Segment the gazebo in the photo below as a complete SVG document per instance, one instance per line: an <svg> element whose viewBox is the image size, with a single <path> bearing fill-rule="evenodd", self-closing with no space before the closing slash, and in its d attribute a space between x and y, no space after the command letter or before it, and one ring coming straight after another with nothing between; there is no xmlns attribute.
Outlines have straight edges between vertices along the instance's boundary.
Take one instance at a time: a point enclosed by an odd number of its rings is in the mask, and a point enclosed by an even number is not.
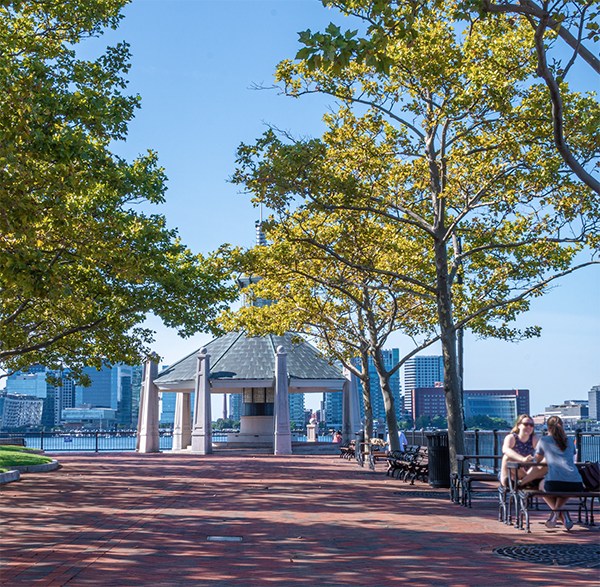
<svg viewBox="0 0 600 587"><path fill-rule="evenodd" d="M207 454L212 452L211 394L242 394L241 433L228 435L228 444L245 446L264 446L272 443L274 454L287 455L292 454L289 414L289 393L310 393L333 392L343 393L343 442L349 441L360 428L360 417L357 380L355 376L322 358L317 350L306 341L290 333L280 336L252 337L240 332L230 332L180 360L159 374L157 364L150 360L145 363L141 396L137 448L138 452L158 452L158 393L177 393L173 439L173 450L189 449L196 454ZM190 395L195 392L194 419L192 423Z"/></svg>

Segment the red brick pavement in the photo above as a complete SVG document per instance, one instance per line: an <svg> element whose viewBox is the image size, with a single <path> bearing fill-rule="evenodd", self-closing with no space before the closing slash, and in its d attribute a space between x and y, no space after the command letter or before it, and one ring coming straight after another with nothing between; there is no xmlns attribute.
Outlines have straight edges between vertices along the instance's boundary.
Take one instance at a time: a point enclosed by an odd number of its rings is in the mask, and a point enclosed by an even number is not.
<svg viewBox="0 0 600 587"><path fill-rule="evenodd" d="M2 562L0 584L4 586L208 586L359 586L380 587L392 585L436 586L593 585L598 580L598 570L515 562L492 553L494 548L522 544L598 544L598 530L576 525L572 533L545 529L541 512L534 517L532 535L498 523L496 503L477 501L471 511L444 500L409 496L403 492L430 489L426 485L411 486L332 456L299 456L295 457L216 455L201 457L186 455L145 455L125 454L59 455L62 468L51 473L22 475L22 481L2 486L1 513ZM243 537L241 542L209 542L207 536Z"/></svg>

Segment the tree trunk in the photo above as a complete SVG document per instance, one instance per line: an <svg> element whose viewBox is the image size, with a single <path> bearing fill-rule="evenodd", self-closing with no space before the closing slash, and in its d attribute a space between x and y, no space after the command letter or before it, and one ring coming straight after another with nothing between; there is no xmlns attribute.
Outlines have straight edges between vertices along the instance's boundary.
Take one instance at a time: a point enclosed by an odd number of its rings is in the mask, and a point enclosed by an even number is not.
<svg viewBox="0 0 600 587"><path fill-rule="evenodd" d="M373 349L373 361L379 377L380 385L385 407L386 420L389 436L389 451L399 451L400 449L397 420L395 406L395 400L393 396L389 382L389 374L384 366L383 359L380 348Z"/></svg>
<svg viewBox="0 0 600 587"><path fill-rule="evenodd" d="M371 399L371 391L368 358L369 356L367 350L361 350L361 366L363 378L361 378L361 382L363 393L364 415L364 421L365 441L368 441L373 435L373 415Z"/></svg>
<svg viewBox="0 0 600 587"><path fill-rule="evenodd" d="M451 471L456 474L457 470L456 454L465 454L461 390L457 365L456 340L456 332L454 328L452 312L452 304L448 272L446 244L442 239L436 239L434 247L435 253L437 288L437 304L442 346L444 374L444 388L447 411Z"/></svg>

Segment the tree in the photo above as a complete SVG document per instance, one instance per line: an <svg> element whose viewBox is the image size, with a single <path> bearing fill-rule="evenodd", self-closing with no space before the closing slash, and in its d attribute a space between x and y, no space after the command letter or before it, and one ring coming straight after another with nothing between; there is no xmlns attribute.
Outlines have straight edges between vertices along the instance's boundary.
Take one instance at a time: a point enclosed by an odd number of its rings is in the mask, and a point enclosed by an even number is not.
<svg viewBox="0 0 600 587"><path fill-rule="evenodd" d="M389 72L365 62L324 70L285 60L278 67L277 78L284 93L296 97L315 92L333 96L340 102L339 110L324 117L328 130L320 140L296 140L269 132L253 146L243 148L242 166L235 178L261 201L280 214L289 209L314 214L374 215L393 231L395 241L412 244L405 253L405 260L418 251L419 264L429 268L416 276L406 261L390 267L388 257L360 269L374 276L393 277L408 296L434 304L442 347L451 459L464 451L463 421L456 355L456 330L468 325L476 334L514 340L539 334L535 326L521 331L509 325L519 313L528 309L531 297L544 293L555 279L579 268L599 262L593 258L576 266L574 257L587 246L598 246L599 198L564 169L564 163L552 146L551 118L539 115L547 96L544 85L530 83L536 60L527 49L533 35L527 26L501 18L478 20L460 36L452 29L449 16L454 7L448 6L413 19L413 41L388 43ZM565 93L565 117L570 123L572 144L582 159L596 158L600 136L591 130L600 120L598 104L589 96ZM356 265L351 254L340 254L323 242L318 243L350 268Z"/></svg>
<svg viewBox="0 0 600 587"><path fill-rule="evenodd" d="M468 429L481 429L485 430L500 429L509 429L510 427L509 423L504 419L495 417L490 417L486 415L478 415L467 418L466 425Z"/></svg>
<svg viewBox="0 0 600 587"><path fill-rule="evenodd" d="M110 143L126 137L127 126L139 104L139 97L123 95L129 55L126 43L110 48L94 62L78 59L75 50L78 43L118 24L124 0L33 1L3 2L0 8L0 235L0 366L7 374L37 363L56 369L68 366L79 377L84 366L106 363L138 363L149 351L153 331L140 326L150 311L185 336L208 327L219 308L236 294L223 284L228 272L214 259L192 254L166 226L165 218L133 210L140 203L158 204L164 200L166 178L152 151L130 163L110 152Z"/></svg>
<svg viewBox="0 0 600 587"><path fill-rule="evenodd" d="M257 274L261 276L246 294L252 298L270 299L272 303L248 305L228 317L226 324L228 328L243 328L253 335L291 331L310 336L325 356L337 359L362 381L365 415L365 432L371 439L373 422L370 387L369 362L370 357L377 372L384 402L391 450L400 450L396 427L396 406L389 379L409 357L439 338L435 334L434 306L421 300L414 301L395 278L376 275L364 267L374 267L385 263L398 269L402 259L396 249L411 246L399 239L377 217L339 212L321 214L313 210L291 212L279 210L277 220L262 224L268 246L259 246L237 257L234 262L236 269L247 274ZM419 344L400 361L388 368L384 363L382 351L390 334L398 328L411 335L430 334L424 344ZM241 146L239 164L251 163L245 156L247 147ZM406 272L424 268L410 259ZM234 181L242 181L243 174L234 176Z"/></svg>
<svg viewBox="0 0 600 587"><path fill-rule="evenodd" d="M578 56L590 67L590 74L600 75L600 61L590 47L600 39L600 26L598 20L600 2L596 0L564 0L553 2L545 0L539 3L529 0L523 0L516 4L510 0L463 0L451 4L452 9L444 16L456 22L459 27L470 26L479 19L509 16L509 22L526 23L534 33L529 39L529 45L536 54L537 66L531 74L543 79L548 89L547 99L539 106L547 111L552 121L552 136L556 148L566 164L576 176L596 193L600 193L600 180L590 170L589 160L578 158L568 144L569 129L565 130L563 92L567 92L566 77ZM420 32L413 25L418 17L439 9L444 3L440 0L425 1L416 3L411 0L386 1L370 0L323 0L324 5L337 8L344 14L358 17L368 25L368 38L356 38L358 30L342 33L339 28L331 23L324 33L313 33L309 30L300 33L300 40L307 46L298 52L297 57L305 60L310 68L328 68L337 73L353 60L375 67L379 72L388 73L394 59L388 49L399 41L411 44ZM554 61L549 64L551 55Z"/></svg>

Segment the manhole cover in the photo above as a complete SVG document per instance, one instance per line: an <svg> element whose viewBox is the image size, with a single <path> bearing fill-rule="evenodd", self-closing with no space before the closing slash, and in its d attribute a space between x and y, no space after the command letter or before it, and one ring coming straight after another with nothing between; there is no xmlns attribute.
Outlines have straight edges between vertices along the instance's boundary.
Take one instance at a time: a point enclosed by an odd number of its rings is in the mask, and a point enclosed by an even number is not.
<svg viewBox="0 0 600 587"><path fill-rule="evenodd" d="M398 491L393 493L396 494L411 497L418 497L440 499L444 499L449 500L449 493L445 492L423 491Z"/></svg>
<svg viewBox="0 0 600 587"><path fill-rule="evenodd" d="M504 547L493 550L496 554L516 560L526 562L549 565L595 568L600 568L600 546L592 544L576 544L556 545L535 544L528 545Z"/></svg>

